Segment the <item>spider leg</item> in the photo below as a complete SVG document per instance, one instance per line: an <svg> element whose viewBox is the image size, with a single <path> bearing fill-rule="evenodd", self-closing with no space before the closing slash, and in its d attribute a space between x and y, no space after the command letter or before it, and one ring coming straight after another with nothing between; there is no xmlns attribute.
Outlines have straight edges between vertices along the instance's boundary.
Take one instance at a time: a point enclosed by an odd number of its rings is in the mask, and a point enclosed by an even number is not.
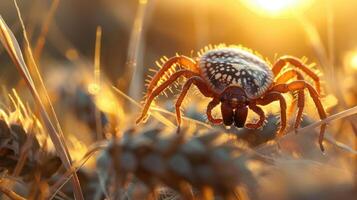
<svg viewBox="0 0 357 200"><path fill-rule="evenodd" d="M223 120L221 119L217 119L213 118L212 114L212 110L221 102L216 98L215 98L208 104L206 113L208 120L212 123L216 125L221 124Z"/></svg>
<svg viewBox="0 0 357 200"><path fill-rule="evenodd" d="M157 85L157 84L165 73L169 70L176 64L180 64L184 69L192 71L196 73L199 73L199 70L194 60L188 57L184 56L175 56L173 57L172 57L167 61L165 63L162 67L154 76L150 82L148 86L147 94L150 94L154 89Z"/></svg>
<svg viewBox="0 0 357 200"><path fill-rule="evenodd" d="M303 76L301 72L295 69L288 69L288 70L276 77L275 84L281 84L285 83L294 78L297 77L297 79L302 80L304 80Z"/></svg>
<svg viewBox="0 0 357 200"><path fill-rule="evenodd" d="M320 79L317 74L310 69L299 59L295 57L291 56L283 56L278 59L273 66L272 70L275 76L276 76L280 73L284 66L285 66L288 64L290 64L295 67L298 68L308 75L309 77L313 79L318 94L320 94L321 90L320 89Z"/></svg>
<svg viewBox="0 0 357 200"><path fill-rule="evenodd" d="M281 93L273 91L271 91L267 93L263 98L256 100L256 104L261 105L267 105L275 101L279 101L280 105L281 113L281 117L280 128L278 132L277 136L282 136L286 127L287 122L286 124L287 119L286 114L286 109L287 107L285 99Z"/></svg>
<svg viewBox="0 0 357 200"><path fill-rule="evenodd" d="M181 123L181 113L180 108L183 101L188 91L192 84L196 86L204 96L208 97L212 97L214 95L212 91L209 88L204 80L199 76L194 76L190 78L189 78L183 86L182 90L176 102L175 106L176 112L176 116L178 127L178 131L179 131Z"/></svg>
<svg viewBox="0 0 357 200"><path fill-rule="evenodd" d="M302 119L303 112L305 104L305 95L304 90L299 90L298 92L298 96L297 101L298 111L295 120L294 128L295 130L300 126ZM276 78L276 83L274 84L282 84L292 79L296 76L298 80L304 80L303 75L298 71L294 69L290 69L288 70Z"/></svg>
<svg viewBox="0 0 357 200"><path fill-rule="evenodd" d="M294 91L303 90L307 88L311 97L313 100L318 111L321 120L326 118L326 113L319 98L318 92L314 89L312 85L306 82L306 81L299 80L286 84L282 84L276 85L271 88L271 91L274 91L284 93L291 91ZM319 142L320 148L323 152L324 150L323 143L325 128L326 130L326 124L322 124L320 129Z"/></svg>
<svg viewBox="0 0 357 200"><path fill-rule="evenodd" d="M246 128L252 129L256 129L260 128L263 124L265 120L265 114L263 110L255 104L251 104L250 103L249 108L257 114L258 114L260 118L259 119L256 123L246 123Z"/></svg>
<svg viewBox="0 0 357 200"><path fill-rule="evenodd" d="M149 93L142 111L142 113L141 115L136 121L137 124L145 118L152 102L156 96L157 96L171 84L179 78L179 77L184 76L188 78L194 76L198 74L188 70L180 70L176 72L171 76L171 77L159 86L156 89Z"/></svg>

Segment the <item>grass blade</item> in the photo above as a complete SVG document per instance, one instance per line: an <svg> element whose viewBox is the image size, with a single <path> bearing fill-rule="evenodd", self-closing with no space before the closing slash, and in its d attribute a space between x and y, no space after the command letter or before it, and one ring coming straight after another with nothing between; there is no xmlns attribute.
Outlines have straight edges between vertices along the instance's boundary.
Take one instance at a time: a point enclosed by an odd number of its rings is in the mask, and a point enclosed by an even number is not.
<svg viewBox="0 0 357 200"><path fill-rule="evenodd" d="M46 42L46 37L49 30L49 27L54 17L54 15L58 7L60 0L53 0L51 6L47 15L46 18L45 18L42 26L40 35L36 42L36 44L34 50L34 57L37 62L39 61L41 54Z"/></svg>
<svg viewBox="0 0 357 200"><path fill-rule="evenodd" d="M36 88L33 80L28 70L28 68L25 62L22 54L21 49L15 37L11 31L6 24L2 17L0 15L0 41L4 46L18 70L21 75L24 79L30 90L34 98L37 105L40 109L40 112L45 125L46 126L50 137L55 147L57 152L61 159L64 165L67 169L71 168L71 161L67 151L64 143L53 124L52 123L44 105ZM76 199L83 199L83 195L82 195L78 178L74 174L72 181L74 185Z"/></svg>

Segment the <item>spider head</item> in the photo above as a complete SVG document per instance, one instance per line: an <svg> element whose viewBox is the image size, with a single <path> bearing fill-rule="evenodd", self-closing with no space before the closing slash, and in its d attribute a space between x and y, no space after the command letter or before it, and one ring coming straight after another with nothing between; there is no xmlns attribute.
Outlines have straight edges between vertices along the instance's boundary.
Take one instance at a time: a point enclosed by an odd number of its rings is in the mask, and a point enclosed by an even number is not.
<svg viewBox="0 0 357 200"><path fill-rule="evenodd" d="M248 99L245 92L241 87L233 86L229 86L222 92L220 96L221 106L221 112L223 120L223 123L227 126L233 125L233 121L236 127L244 127L248 112Z"/></svg>

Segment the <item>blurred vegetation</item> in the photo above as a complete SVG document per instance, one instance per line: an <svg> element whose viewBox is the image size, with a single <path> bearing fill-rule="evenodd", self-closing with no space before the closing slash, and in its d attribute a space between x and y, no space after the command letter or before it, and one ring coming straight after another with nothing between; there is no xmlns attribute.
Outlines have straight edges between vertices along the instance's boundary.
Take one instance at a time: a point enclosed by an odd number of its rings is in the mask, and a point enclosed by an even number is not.
<svg viewBox="0 0 357 200"><path fill-rule="evenodd" d="M265 0L194 0L137 0L18 0L31 51L27 47L18 13L13 0L2 0L0 4L0 15L13 33L20 45L25 62L34 83L35 92L29 90L28 77L20 74L15 60L10 58L11 50L0 45L0 178L0 199L74 199L159 199L353 199L357 197L356 148L357 123L355 107L357 103L357 26L353 25L356 19L357 0L285 0ZM267 114L267 121L262 129L254 130L233 128L228 130L221 126L213 126L206 121L205 110L208 100L193 90L189 92L188 99L184 102L185 114L181 136L175 133L174 101L179 88L167 97L163 95L157 99L151 111L151 116L145 124L134 125L140 111L145 81L156 61L163 56L171 57L177 53L192 56L207 44L240 44L256 51L273 62L278 56L287 55L308 58L308 63L315 62L321 74L323 89L323 103L330 116L328 129L325 140L326 154L320 151L317 144L317 131L311 127L319 124L315 108L308 101L301 131L296 135L292 129L296 109L292 95L286 95L290 106L288 135L282 138L276 138L275 133L279 123L279 107L275 104L264 108ZM249 114L249 120L255 120L256 116ZM44 82L44 89L36 67ZM39 99L32 97L38 91ZM220 115L217 109L213 114Z"/></svg>

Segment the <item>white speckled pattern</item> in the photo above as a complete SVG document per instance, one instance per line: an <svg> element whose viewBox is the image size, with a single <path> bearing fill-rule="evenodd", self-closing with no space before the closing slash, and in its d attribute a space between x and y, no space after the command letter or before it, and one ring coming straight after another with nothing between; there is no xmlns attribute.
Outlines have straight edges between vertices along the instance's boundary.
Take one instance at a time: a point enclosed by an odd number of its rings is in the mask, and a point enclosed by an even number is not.
<svg viewBox="0 0 357 200"><path fill-rule="evenodd" d="M199 65L202 70L203 74L207 80L216 91L219 92L223 91L227 86L234 85L242 87L245 91L249 99L253 99L257 98L265 92L273 82L273 73L266 62L254 54L239 48L221 48L208 51L202 55L199 61Z"/></svg>

